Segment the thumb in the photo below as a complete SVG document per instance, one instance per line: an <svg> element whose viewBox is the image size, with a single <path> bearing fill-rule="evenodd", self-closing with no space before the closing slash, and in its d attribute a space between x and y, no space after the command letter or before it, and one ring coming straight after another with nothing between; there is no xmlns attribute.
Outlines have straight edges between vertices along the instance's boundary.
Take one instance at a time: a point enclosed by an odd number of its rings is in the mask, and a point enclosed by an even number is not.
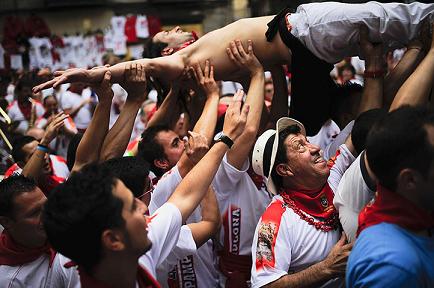
<svg viewBox="0 0 434 288"><path fill-rule="evenodd" d="M244 104L242 110L241 115L241 119L246 120L250 109L250 105L248 104Z"/></svg>

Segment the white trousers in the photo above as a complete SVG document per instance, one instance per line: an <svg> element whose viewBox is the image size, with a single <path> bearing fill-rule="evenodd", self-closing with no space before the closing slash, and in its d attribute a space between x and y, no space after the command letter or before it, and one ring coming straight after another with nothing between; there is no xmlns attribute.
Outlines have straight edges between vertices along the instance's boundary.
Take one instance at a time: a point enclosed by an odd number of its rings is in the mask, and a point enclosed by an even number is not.
<svg viewBox="0 0 434 288"><path fill-rule="evenodd" d="M324 2L300 5L295 14L289 15L288 20L293 27L291 33L299 39L313 53L321 59L333 64L341 60L345 57L360 55L359 43L359 26L363 23L368 27L370 40L374 42L382 42L386 50L403 47L416 36L423 19L434 13L434 4L424 4L416 2L410 4L369 2L361 4L350 4L334 2Z"/></svg>

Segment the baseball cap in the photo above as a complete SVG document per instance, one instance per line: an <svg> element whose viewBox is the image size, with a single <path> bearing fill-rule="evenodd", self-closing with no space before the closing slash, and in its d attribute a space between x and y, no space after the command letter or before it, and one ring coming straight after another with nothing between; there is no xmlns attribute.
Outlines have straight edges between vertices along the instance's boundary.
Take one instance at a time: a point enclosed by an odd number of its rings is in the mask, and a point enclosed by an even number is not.
<svg viewBox="0 0 434 288"><path fill-rule="evenodd" d="M300 122L292 118L286 117L282 117L277 121L276 126L276 130L271 129L264 132L257 140L255 144L252 156L252 163L253 169L255 173L262 176L267 177L267 185L268 191L274 195L278 193L275 185L271 177L272 168L273 168L278 148L279 140L279 133L286 128L290 126L295 125L299 126L302 134L306 137L306 131L304 125Z"/></svg>

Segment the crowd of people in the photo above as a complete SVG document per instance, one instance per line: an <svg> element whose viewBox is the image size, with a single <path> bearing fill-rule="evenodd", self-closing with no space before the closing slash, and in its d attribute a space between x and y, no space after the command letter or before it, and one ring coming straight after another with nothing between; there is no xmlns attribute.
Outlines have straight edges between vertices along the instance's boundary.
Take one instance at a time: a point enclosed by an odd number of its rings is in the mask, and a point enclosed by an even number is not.
<svg viewBox="0 0 434 288"><path fill-rule="evenodd" d="M52 73L46 69L21 73L0 82L2 149L10 154L0 187L0 287L256 287L434 287L434 38L434 4L407 4L370 2L362 4L325 2L300 5L294 14L287 9L274 16L242 19L198 38L178 27L157 33L144 46L143 59L109 64L89 69L75 68Z"/></svg>

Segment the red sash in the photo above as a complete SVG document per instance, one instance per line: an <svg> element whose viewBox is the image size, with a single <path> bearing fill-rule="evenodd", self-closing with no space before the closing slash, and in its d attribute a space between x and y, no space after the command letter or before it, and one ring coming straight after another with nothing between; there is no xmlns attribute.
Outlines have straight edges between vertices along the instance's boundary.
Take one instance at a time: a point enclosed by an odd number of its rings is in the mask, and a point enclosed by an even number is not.
<svg viewBox="0 0 434 288"><path fill-rule="evenodd" d="M160 288L159 284L149 272L145 269L138 265L137 272L137 282L140 288ZM112 287L94 278L85 272L85 270L80 266L78 266L78 270L80 275L80 281L82 288L110 288ZM64 265L68 268L76 265L72 261Z"/></svg>
<svg viewBox="0 0 434 288"><path fill-rule="evenodd" d="M18 244L12 239L7 231L3 231L3 232L0 236L0 265L14 266L18 266L26 264L34 261L40 257L45 254L49 255L50 259L49 266L51 267L53 261L55 257L56 253L48 244L38 248L30 248L24 247Z"/></svg>
<svg viewBox="0 0 434 288"><path fill-rule="evenodd" d="M425 210L417 206L404 197L396 193L394 193L385 188L380 185L377 185L377 193L374 201L370 203L360 212L358 220L359 222L357 236L365 229L371 226L384 222L395 224L412 231L419 231L431 229L434 227L434 215L429 213Z"/></svg>
<svg viewBox="0 0 434 288"><path fill-rule="evenodd" d="M321 190L317 191L297 191L289 189L283 189L280 191L280 195L283 199L286 205L299 215L301 219L307 222L311 225L315 226L316 229L326 231L336 230L339 226L339 220L337 211L333 205L333 200L334 194L327 182ZM313 219L313 217L321 219L319 220ZM307 215L313 216L311 218Z"/></svg>

